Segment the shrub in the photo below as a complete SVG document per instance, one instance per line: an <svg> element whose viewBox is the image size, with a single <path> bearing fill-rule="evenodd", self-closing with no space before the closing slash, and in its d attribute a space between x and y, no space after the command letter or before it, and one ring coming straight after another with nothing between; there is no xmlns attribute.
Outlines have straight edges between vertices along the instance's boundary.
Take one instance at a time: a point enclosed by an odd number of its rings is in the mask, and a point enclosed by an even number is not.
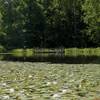
<svg viewBox="0 0 100 100"><path fill-rule="evenodd" d="M11 55L15 57L24 57L25 54L23 53L25 52L24 49L15 49L11 51L10 50Z"/></svg>
<svg viewBox="0 0 100 100"><path fill-rule="evenodd" d="M26 49L25 54L26 57L32 57L34 53L33 54L33 49Z"/></svg>
<svg viewBox="0 0 100 100"><path fill-rule="evenodd" d="M0 46L0 53L2 53L6 50L5 49L1 44Z"/></svg>

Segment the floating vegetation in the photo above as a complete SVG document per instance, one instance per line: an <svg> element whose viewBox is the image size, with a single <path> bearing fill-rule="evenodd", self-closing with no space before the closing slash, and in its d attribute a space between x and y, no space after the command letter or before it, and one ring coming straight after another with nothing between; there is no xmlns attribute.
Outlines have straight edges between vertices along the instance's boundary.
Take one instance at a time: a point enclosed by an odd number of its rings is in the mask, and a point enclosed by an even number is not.
<svg viewBox="0 0 100 100"><path fill-rule="evenodd" d="M13 62L1 61L0 64L0 100L100 100L100 65L98 64L58 64L42 63L38 63L20 62Z"/></svg>

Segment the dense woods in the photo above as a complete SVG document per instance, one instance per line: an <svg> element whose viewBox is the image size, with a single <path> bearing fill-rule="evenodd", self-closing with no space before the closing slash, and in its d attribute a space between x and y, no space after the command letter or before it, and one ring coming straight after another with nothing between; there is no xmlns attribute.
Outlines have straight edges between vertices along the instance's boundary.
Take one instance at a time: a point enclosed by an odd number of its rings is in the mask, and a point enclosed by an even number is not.
<svg viewBox="0 0 100 100"><path fill-rule="evenodd" d="M78 47L82 48L87 47L99 47L100 45L100 0L0 0L0 45L7 49L22 48L31 48L36 47L49 48L53 48L66 47L64 48Z"/></svg>

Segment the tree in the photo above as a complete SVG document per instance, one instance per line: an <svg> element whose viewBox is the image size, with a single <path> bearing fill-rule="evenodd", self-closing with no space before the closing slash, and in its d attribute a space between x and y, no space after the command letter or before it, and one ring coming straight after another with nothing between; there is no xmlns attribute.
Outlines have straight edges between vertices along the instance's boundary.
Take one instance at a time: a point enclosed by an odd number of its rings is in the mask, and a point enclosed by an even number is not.
<svg viewBox="0 0 100 100"><path fill-rule="evenodd" d="M0 0L0 45L4 45L7 49L21 48L44 47L53 47L51 48L60 47L82 47L95 46L99 46L100 44L100 20L99 15L100 17L100 12L99 7L100 9L99 3L97 3L97 0L96 1L90 0Z"/></svg>
<svg viewBox="0 0 100 100"><path fill-rule="evenodd" d="M55 47L55 46L60 47L76 47L83 46L83 39L82 41L83 33L82 35L81 31L83 28L83 21L81 19L81 13L82 15L81 8L81 0L76 0L78 1L72 0L52 0L48 7L47 11L46 9L46 15L45 13L47 20L46 18L48 29L47 31L49 35L48 34L48 38L47 40L49 45L51 46L51 45Z"/></svg>
<svg viewBox="0 0 100 100"><path fill-rule="evenodd" d="M21 6L19 0L13 0L15 1L11 0L1 0L1 6L2 4L1 9L1 11L0 9L2 16L2 20L1 27L2 31L1 29L2 33L6 34L4 36L4 40L3 42L6 48L9 49L22 47L23 43L22 41L23 41L22 37L21 39L20 36L22 32L22 26L23 22L21 14L19 9Z"/></svg>
<svg viewBox="0 0 100 100"><path fill-rule="evenodd" d="M89 40L88 42L88 46L100 46L100 0L85 0L83 6L82 4L82 8L84 12L84 17L83 15L84 22L85 22L87 26L85 30L87 36Z"/></svg>
<svg viewBox="0 0 100 100"><path fill-rule="evenodd" d="M0 12L2 13L2 23L1 23L2 32L5 33L5 42L7 43L4 43L6 48L9 49L18 48L22 48L26 46L27 47L31 48L36 46L40 46L40 40L43 35L44 28L45 22L44 15L43 17L42 11L40 7L36 2L37 1L25 0L2 0L1 3L1 8Z"/></svg>
<svg viewBox="0 0 100 100"><path fill-rule="evenodd" d="M26 6L23 11L23 15L25 16L25 22L24 29L27 30L23 33L26 33L24 35L26 36L25 39L27 43L26 42L27 47L32 47L30 48L35 47L40 47L42 45L43 47L43 44L41 42L43 41L45 26L45 18L43 14L43 10L39 4L38 3L38 2L30 0L24 0L24 1L26 5Z"/></svg>

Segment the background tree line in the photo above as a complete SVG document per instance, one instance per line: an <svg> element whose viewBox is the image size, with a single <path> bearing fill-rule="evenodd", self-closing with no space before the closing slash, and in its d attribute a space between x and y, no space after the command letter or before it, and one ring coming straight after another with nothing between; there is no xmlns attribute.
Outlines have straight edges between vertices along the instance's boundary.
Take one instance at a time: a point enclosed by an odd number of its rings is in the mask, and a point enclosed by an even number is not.
<svg viewBox="0 0 100 100"><path fill-rule="evenodd" d="M7 49L20 48L27 47L25 48L41 47L48 48L52 47L53 48L64 47L68 48L75 47L83 47L81 48L88 47L99 47L100 45L100 0L0 0L0 45L4 46Z"/></svg>

